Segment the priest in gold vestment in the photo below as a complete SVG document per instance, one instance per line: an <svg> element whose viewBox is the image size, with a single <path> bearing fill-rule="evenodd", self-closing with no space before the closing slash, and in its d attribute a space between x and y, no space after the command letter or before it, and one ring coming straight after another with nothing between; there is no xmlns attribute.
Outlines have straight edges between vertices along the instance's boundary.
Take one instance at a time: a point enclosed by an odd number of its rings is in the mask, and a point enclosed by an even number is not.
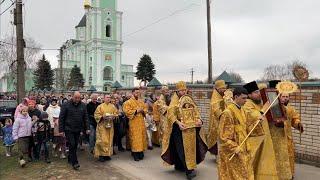
<svg viewBox="0 0 320 180"><path fill-rule="evenodd" d="M274 150L276 158L276 164L277 172L279 179L290 179L293 177L290 165L290 159L288 149L288 140L286 132L286 129L284 124L288 122L288 120L285 120L281 125L273 123L274 122L269 122L269 127L271 136L273 143ZM277 84L282 81L278 80L271 80L273 81L269 81L269 88L274 89L275 89ZM278 100L277 103L279 102Z"/></svg>
<svg viewBox="0 0 320 180"><path fill-rule="evenodd" d="M257 121L261 121L250 136L246 142L247 144L247 149L250 155L250 162L253 168L254 174L254 178L257 180L277 180L279 179L277 171L276 162L276 158L273 145L268 122L264 116L262 116L268 104L262 106L262 101L260 92L257 84L254 80L253 82L247 83L244 87L248 92L248 99L243 107L245 114L247 122L247 132L250 132L253 128Z"/></svg>
<svg viewBox="0 0 320 180"><path fill-rule="evenodd" d="M159 118L158 124L157 122L156 121L157 128L156 136L155 137L159 136L159 141L160 145L162 144L162 140L164 129L166 125L167 117L167 112L171 99L169 88L167 86L163 86L161 89L161 94L158 100L154 103L154 107L153 111L154 115L154 120L157 121L157 118ZM156 142L156 140L153 141Z"/></svg>
<svg viewBox="0 0 320 180"><path fill-rule="evenodd" d="M94 151L94 155L95 157L99 157L99 162L103 162L107 160L111 160L110 156L113 154L113 143L114 131L113 120L117 115L118 117L118 112L114 105L111 103L111 96L109 95L105 95L104 99L104 103L100 104L97 108L94 114L94 117L97 123L96 132L96 142ZM107 118L110 118L110 121L108 122Z"/></svg>
<svg viewBox="0 0 320 180"><path fill-rule="evenodd" d="M219 120L220 116L225 109L226 107L223 97L227 87L224 80L217 80L215 83L215 88L213 91L210 103L209 118L209 123L207 139L208 148L210 153L216 155L218 155L218 148L217 144L218 136L218 132Z"/></svg>
<svg viewBox="0 0 320 180"><path fill-rule="evenodd" d="M301 122L299 113L297 112L293 106L289 105L289 94L283 93L282 93L280 97L281 103L284 107L285 106L286 111L286 115L288 119L285 123L285 128L286 136L288 140L288 151L289 155L290 165L292 176L294 176L295 170L295 155L294 144L292 134L292 126L295 130L296 129L302 133L304 132L303 126Z"/></svg>
<svg viewBox="0 0 320 180"><path fill-rule="evenodd" d="M125 113L129 120L129 138L131 147L132 155L135 161L143 160L144 156L144 151L145 151L147 147L147 143L146 130L144 118L145 118L147 111L147 107L144 102L140 99L140 91L137 87L132 90L132 97L124 103L123 108L124 113Z"/></svg>
<svg viewBox="0 0 320 180"><path fill-rule="evenodd" d="M220 118L219 129L219 155L218 174L220 180L253 180L254 178L252 166L250 162L250 157L248 152L246 142L240 148L240 145L244 140L247 135L246 117L242 107L247 99L247 90L242 87L237 87L233 92L233 103L229 104L222 114ZM235 156L230 160L229 159L235 152Z"/></svg>
<svg viewBox="0 0 320 180"><path fill-rule="evenodd" d="M185 172L188 179L193 179L196 175L194 170L198 164L204 160L207 149L204 134L201 128L202 124L202 121L200 117L200 113L193 100L192 101L193 106L192 110L194 125L193 127L189 127L181 121L183 116L179 110L180 105L182 98L184 98L187 92L186 82L179 81L176 85L178 93L173 95L167 114L168 118L164 132L163 137L161 158L169 165L174 165L176 170ZM192 99L191 97L188 99Z"/></svg>
<svg viewBox="0 0 320 180"><path fill-rule="evenodd" d="M159 96L155 102L154 101L152 113L153 115L153 119L157 128L157 130L152 132L152 144L159 146L160 146L161 142L161 138L160 123L160 114L159 110L160 106L160 98Z"/></svg>

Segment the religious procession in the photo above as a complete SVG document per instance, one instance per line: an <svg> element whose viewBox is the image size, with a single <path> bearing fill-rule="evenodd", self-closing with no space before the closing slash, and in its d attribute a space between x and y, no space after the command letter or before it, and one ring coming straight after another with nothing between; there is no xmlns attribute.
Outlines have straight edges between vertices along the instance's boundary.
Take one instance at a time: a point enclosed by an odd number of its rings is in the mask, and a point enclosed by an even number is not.
<svg viewBox="0 0 320 180"><path fill-rule="evenodd" d="M133 88L129 94L123 95L115 93L101 95L93 93L88 96L77 91L69 95L38 97L30 96L24 99L22 103L17 106L13 125L11 119L6 119L2 134L6 145L6 157L11 156L13 146L18 146L19 154L19 165L24 168L28 168L28 164L43 158L46 163L51 163L51 156L65 158L74 170L80 170L80 164L77 157L77 150L84 150L84 143L88 143L88 150L96 160L102 163L111 161L117 147L118 152L131 151L132 161L144 161L145 152L154 148L162 148L159 155L166 166L172 165L176 171L184 172L186 179L194 179L197 175L197 165L203 161L207 153L214 155L218 170L218 179L223 180L256 180L265 179L282 180L293 179L295 174L295 156L294 143L292 137L292 127L301 134L305 131L299 115L293 106L289 106L290 94L297 91L297 85L291 82L274 80L266 84L258 84L254 81L237 87L228 87L224 80L217 80L214 85L209 110L209 123L207 131L203 126L203 119L198 106L185 82L181 81L170 88L166 85L152 93L140 88Z"/></svg>
<svg viewBox="0 0 320 180"><path fill-rule="evenodd" d="M320 179L320 68L319 27L319 13L320 1L284 1L262 0L258 1L220 0L156 0L0 0L0 180L43 180L183 180L307 180Z"/></svg>

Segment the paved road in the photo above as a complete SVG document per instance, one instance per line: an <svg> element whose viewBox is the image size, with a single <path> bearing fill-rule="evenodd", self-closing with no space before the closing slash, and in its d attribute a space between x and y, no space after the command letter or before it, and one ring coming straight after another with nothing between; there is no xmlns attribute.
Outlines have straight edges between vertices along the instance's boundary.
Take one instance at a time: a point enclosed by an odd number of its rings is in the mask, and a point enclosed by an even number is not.
<svg viewBox="0 0 320 180"><path fill-rule="evenodd" d="M26 168L20 168L17 166L12 167L16 170L9 172L4 176L1 176L3 172L0 172L0 179L19 180L31 179L34 180L42 179L55 180L63 179L74 180L102 180L100 179L107 180L185 180L185 174L183 173L174 171L172 166L170 167L165 167L162 163L160 156L160 148L157 148L152 151L148 151L145 153L145 157L144 161L134 162L129 152L123 152L113 156L111 161L103 163L98 162L96 158L95 160L86 150L78 153L81 167L79 171L75 171L67 164L66 160L53 159L53 162L49 165L43 162L30 163ZM198 176L194 180L217 180L217 168L211 155L209 153L204 162L198 166L197 172ZM296 176L295 180L316 180L320 179L320 169L312 166L297 164L296 167ZM0 155L0 165L5 165L11 160L3 156L3 152ZM12 162L16 162L16 157L11 157Z"/></svg>
<svg viewBox="0 0 320 180"><path fill-rule="evenodd" d="M173 166L167 167L163 165L160 156L160 148L156 148L152 151L148 151L145 153L145 157L144 161L134 162L129 152L125 152L119 153L112 157L112 161L105 163L117 168L121 172L133 178L150 180L181 180L185 179L185 175L186 174L174 171ZM194 180L214 180L218 179L217 174L217 167L213 160L213 156L208 153L204 162L199 165L197 169L197 176ZM320 169L312 166L300 164L296 164L296 171L295 180L316 180L320 179Z"/></svg>

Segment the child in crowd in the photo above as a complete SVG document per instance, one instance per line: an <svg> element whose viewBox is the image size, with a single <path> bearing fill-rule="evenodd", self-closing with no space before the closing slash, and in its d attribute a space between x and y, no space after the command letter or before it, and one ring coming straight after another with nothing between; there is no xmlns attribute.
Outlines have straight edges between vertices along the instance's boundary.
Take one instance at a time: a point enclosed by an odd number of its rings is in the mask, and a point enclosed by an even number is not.
<svg viewBox="0 0 320 180"><path fill-rule="evenodd" d="M14 147L14 142L12 134L13 127L12 126L12 120L10 119L6 119L5 121L5 125L2 129L3 135L3 142L6 147L6 156L9 157L11 156L13 145Z"/></svg>
<svg viewBox="0 0 320 180"><path fill-rule="evenodd" d="M22 106L19 113L16 118L13 125L13 132L12 130L13 139L18 142L19 156L19 163L21 167L25 167L26 163L26 159L31 152L28 151L32 150L29 148L32 137L32 123L31 118L28 113L28 107L26 106Z"/></svg>
<svg viewBox="0 0 320 180"><path fill-rule="evenodd" d="M149 110L147 114L146 113L145 122L146 127L148 142L148 149L151 150L153 149L152 140L152 132L157 130L156 128L155 121L154 123L153 118L152 111Z"/></svg>
<svg viewBox="0 0 320 180"><path fill-rule="evenodd" d="M42 112L40 118L35 122L33 126L33 130L35 137L34 136L35 144L35 153L34 155L36 160L38 160L40 159L40 155L42 144L44 148L45 158L45 162L47 163L51 163L51 162L49 158L49 144L51 137L50 138L51 132L51 127L49 119L48 121L48 116L47 112Z"/></svg>
<svg viewBox="0 0 320 180"><path fill-rule="evenodd" d="M55 112L54 110L52 117L53 117L54 127L54 134L53 143L54 157L58 157L58 153L60 152L60 157L61 159L65 159L66 158L65 153L66 146L65 139L59 131L59 121L60 107L58 110L57 108Z"/></svg>

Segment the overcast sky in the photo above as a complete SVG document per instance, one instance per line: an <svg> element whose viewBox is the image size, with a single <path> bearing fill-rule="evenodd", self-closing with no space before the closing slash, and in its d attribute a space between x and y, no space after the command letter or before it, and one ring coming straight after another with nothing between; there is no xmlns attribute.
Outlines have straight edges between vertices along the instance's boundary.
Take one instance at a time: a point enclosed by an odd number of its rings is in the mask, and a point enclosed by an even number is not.
<svg viewBox="0 0 320 180"><path fill-rule="evenodd" d="M239 72L247 82L261 77L264 67L271 64L283 64L298 59L306 63L312 72L311 77L320 77L320 0L315 0L227 0L212 0L213 63L213 75L219 75L223 70ZM123 63L136 65L140 57L145 53L151 56L156 66L157 78L162 82L174 82L180 80L190 80L190 71L193 67L195 71L195 79L204 80L207 75L207 50L206 13L205 0L118 0L118 10L123 12L123 33L124 37L123 54ZM84 13L82 0L25 0L25 34L32 37L45 48L59 48L65 40L75 37L75 28ZM12 26L10 26L11 16L8 11L1 18L1 31L2 37L12 33ZM56 56L59 52L51 51L44 51L53 66L57 66ZM168 18L137 33L132 33L164 17ZM2 11L10 4L10 0L6 0L2 7ZM176 11L180 11L172 16L168 16Z"/></svg>

